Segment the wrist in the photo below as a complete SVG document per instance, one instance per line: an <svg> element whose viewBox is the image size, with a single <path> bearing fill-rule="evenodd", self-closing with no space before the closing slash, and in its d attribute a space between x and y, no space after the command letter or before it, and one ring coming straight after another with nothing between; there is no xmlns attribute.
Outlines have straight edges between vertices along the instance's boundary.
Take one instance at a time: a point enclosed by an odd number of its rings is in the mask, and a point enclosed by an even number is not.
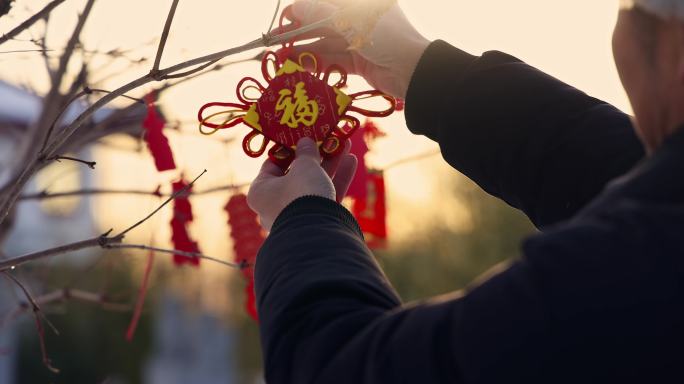
<svg viewBox="0 0 684 384"><path fill-rule="evenodd" d="M406 49L403 49L404 54L401 60L402 64L399 68L398 78L399 82L399 94L394 96L396 96L406 100L408 89L418 64L431 42L423 37L419 35L415 40L411 41L407 44Z"/></svg>
<svg viewBox="0 0 684 384"><path fill-rule="evenodd" d="M352 214L343 206L335 201L327 198L315 195L308 195L297 198L285 207L276 218L271 229L272 233L278 231L282 227L286 226L288 221L307 215L325 215L336 219L362 237L363 235L359 226Z"/></svg>

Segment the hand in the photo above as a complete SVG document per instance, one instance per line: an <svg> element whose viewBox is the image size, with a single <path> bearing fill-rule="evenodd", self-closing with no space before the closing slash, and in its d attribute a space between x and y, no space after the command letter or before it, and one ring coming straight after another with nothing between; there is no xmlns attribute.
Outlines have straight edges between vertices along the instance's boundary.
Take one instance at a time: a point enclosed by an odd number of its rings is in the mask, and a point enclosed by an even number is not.
<svg viewBox="0 0 684 384"><path fill-rule="evenodd" d="M321 161L319 151L314 141L308 138L303 138L297 143L296 157L287 173L269 160L264 163L257 177L251 185L248 195L248 204L260 217L261 225L269 232L275 220L284 208L299 197L311 195L319 196L340 202L345 195L355 173L357 165L357 158L349 153L352 144L347 140L344 151L340 155Z"/></svg>
<svg viewBox="0 0 684 384"><path fill-rule="evenodd" d="M318 29L299 36L296 40L320 39L312 43L293 47L293 57L297 56L302 52L312 52L322 59L326 65L338 64L351 73L362 76L374 87L395 97L405 98L410 81L418 62L430 42L421 35L410 23L396 2L379 18L365 42L358 42L355 28L340 29L335 22L330 28ZM324 1L300 0L293 4L292 12L303 26L322 20L338 13L340 7ZM355 8L345 9L344 16L354 19L354 13L361 15L368 11L362 2L356 2ZM360 49L349 49L351 44L360 44Z"/></svg>

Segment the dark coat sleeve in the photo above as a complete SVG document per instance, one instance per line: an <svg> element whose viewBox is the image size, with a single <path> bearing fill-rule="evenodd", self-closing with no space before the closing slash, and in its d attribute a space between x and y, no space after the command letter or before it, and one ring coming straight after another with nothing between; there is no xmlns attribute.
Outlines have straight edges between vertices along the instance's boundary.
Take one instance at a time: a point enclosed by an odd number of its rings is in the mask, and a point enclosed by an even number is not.
<svg viewBox="0 0 684 384"><path fill-rule="evenodd" d="M418 64L408 91L406 106L407 125L412 132L424 135L439 143L445 161L474 181L487 192L522 210L539 228L570 218L599 193L610 180L627 172L644 156L643 148L633 130L630 118L609 104L588 96L582 92L506 54L493 51L476 58L440 40L430 45Z"/></svg>
<svg viewBox="0 0 684 384"><path fill-rule="evenodd" d="M681 376L684 311L681 306L684 296L680 287L684 269L680 230L684 225L684 207L643 209L639 203L622 198L598 210L528 240L524 248L524 257L463 296L452 295L417 304L403 306L366 246L354 219L344 208L333 201L317 197L304 197L292 203L278 218L257 259L255 279L266 380L269 384L489 383L678 382L673 375ZM678 244L679 254L671 245Z"/></svg>

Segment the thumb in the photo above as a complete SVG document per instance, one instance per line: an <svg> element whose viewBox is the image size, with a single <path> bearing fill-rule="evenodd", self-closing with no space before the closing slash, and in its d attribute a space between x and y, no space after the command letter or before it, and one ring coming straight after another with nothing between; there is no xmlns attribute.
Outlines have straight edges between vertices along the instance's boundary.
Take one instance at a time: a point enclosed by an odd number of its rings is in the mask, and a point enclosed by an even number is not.
<svg viewBox="0 0 684 384"><path fill-rule="evenodd" d="M311 158L319 162L320 162L320 155L318 147L315 141L308 137L304 137L298 141L296 148L296 159L305 158Z"/></svg>

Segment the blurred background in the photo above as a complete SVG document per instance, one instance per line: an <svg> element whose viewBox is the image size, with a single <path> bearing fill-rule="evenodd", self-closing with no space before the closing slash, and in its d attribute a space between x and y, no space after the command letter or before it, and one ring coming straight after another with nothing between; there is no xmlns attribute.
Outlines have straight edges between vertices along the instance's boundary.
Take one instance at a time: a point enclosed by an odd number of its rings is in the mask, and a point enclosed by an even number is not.
<svg viewBox="0 0 684 384"><path fill-rule="evenodd" d="M0 301L0 383L261 383L260 351L257 325L244 313L244 281L239 271L206 261L199 268L175 267L167 255L157 255L141 320L132 343L124 338L147 259L147 252L81 251L22 266L16 271L36 297L66 289L97 293L97 300L58 300L41 308L60 333L45 331L47 353L61 373L52 373L43 363L36 324L20 290L7 280ZM408 133L402 112L374 122L388 135L375 141L366 160L371 167L385 169L389 235L386 247L375 253L402 298L409 302L460 289L494 265L519 255L521 239L535 231L526 218L515 210L490 197L434 154L438 146L426 139ZM586 0L552 2L544 0L399 1L411 21L429 39L442 39L474 54L495 49L509 53L597 97L629 110L612 61L610 37L617 13L617 2ZM209 136L199 135L196 120L197 109L208 101L234 101L235 84L244 76L260 77L260 63L251 61L231 65L163 92L158 105L168 122L167 132L179 170L158 174L146 146L130 135L112 135L80 151L78 156L98 162L95 171L71 162L57 162L40 172L25 193L48 190L52 193L83 188L155 190L161 184L163 190L182 174L189 179L208 169L194 188L202 190L233 183L246 184L254 177L262 161L246 158L239 145L248 128L238 127ZM67 76L77 77L82 62L88 62L90 86L110 90L149 72L171 0L97 0L82 34L80 52L71 62ZM11 231L2 245L4 254L10 257L91 237L112 228L122 230L161 203L156 196L109 195L21 201ZM68 0L52 12L47 27L41 22L0 47L0 115L31 122L39 113L39 100L51 87L44 60L57 61L86 1ZM254 40L268 29L276 1L197 0L180 2L162 61L162 67ZM226 261L234 258L224 206L235 190L190 197L196 217L189 229L203 253ZM126 237L128 242L169 248L171 209L166 209ZM0 18L0 33L7 32L49 2L42 0L16 0L8 14ZM13 146L2 140L8 129L0 120L0 162L13 160ZM45 35L48 52L14 52L37 48L31 41ZM364 80L353 78L349 89L368 90ZM158 85L152 84L129 93L139 98ZM257 50L223 60L227 62L253 57ZM119 99L107 107L112 110L131 104Z"/></svg>

